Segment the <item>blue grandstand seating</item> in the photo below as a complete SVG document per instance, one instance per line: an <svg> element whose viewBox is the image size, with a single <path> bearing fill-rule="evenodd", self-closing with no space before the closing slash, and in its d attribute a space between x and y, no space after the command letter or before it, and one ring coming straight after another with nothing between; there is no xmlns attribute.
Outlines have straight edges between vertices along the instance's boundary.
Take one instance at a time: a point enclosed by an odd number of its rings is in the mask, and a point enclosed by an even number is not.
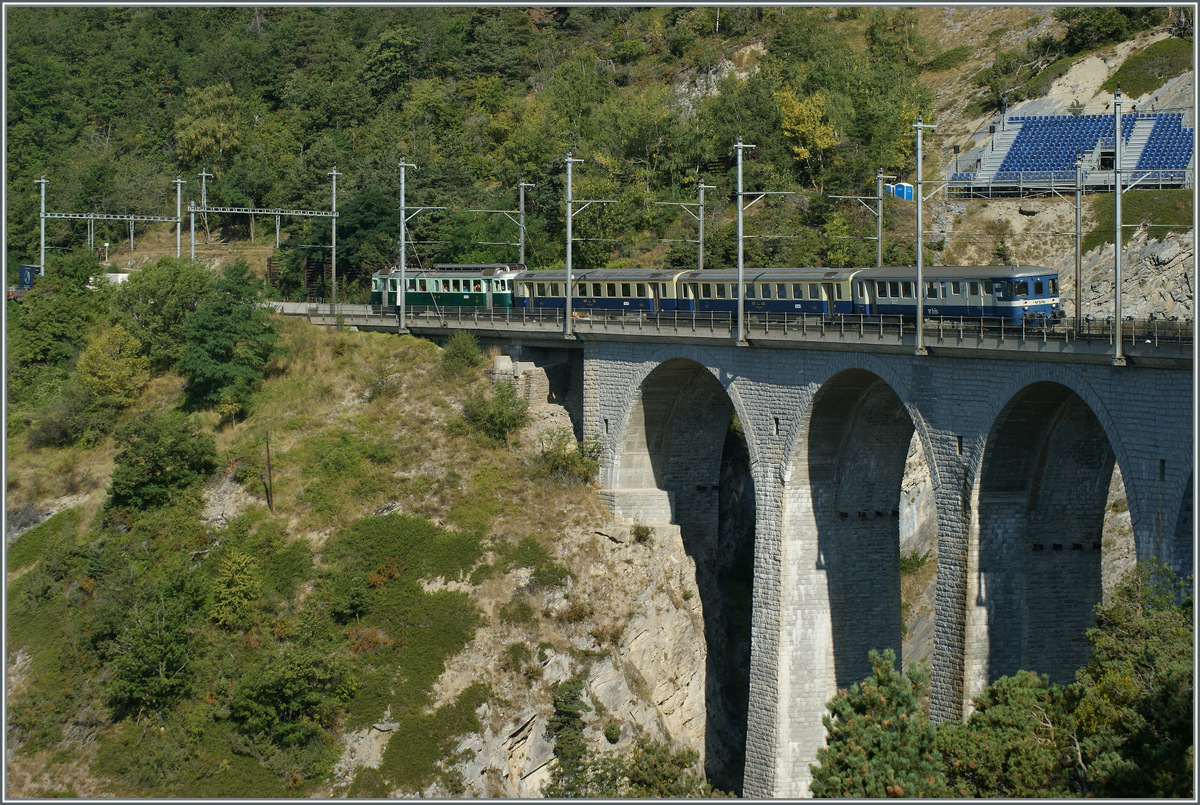
<svg viewBox="0 0 1200 805"><path fill-rule="evenodd" d="M1001 182L1027 180L1034 181L1055 180L1068 181L1073 178L1075 162L1079 155L1094 150L1098 145L1112 146L1114 123L1112 115L1049 116L1011 116L1008 121L1021 124L1021 128L992 179ZM1191 159L1193 129L1182 127L1183 115L1179 113L1127 113L1122 116L1122 140L1127 144L1137 119L1154 119L1154 125L1135 169L1183 171ZM951 180L971 181L976 177L968 173L955 173Z"/></svg>

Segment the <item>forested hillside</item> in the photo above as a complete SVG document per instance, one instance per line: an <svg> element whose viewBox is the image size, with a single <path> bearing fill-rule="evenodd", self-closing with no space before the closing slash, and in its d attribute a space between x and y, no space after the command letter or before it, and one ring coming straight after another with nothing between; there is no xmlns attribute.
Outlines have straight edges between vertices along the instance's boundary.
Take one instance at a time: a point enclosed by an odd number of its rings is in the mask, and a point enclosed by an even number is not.
<svg viewBox="0 0 1200 805"><path fill-rule="evenodd" d="M575 442L562 410L530 411L511 386L490 384L478 344L321 329L266 314L266 295L299 295L304 256L330 240L328 220L284 219L281 287L267 288L259 255L275 249L269 222L212 214L204 259L176 260L168 223L137 226L139 265L121 285L93 281L106 267L87 243L86 221L46 220L47 270L28 295L6 302L7 796L212 797L458 795L700 796L739 790L746 726L729 703L716 740L718 684L706 691L704 589L678 535L611 525L594 495L595 441ZM173 216L177 175L198 204L203 171L210 206L328 210L331 170L338 169L338 269L362 277L398 260L400 161L408 162L407 205L433 207L410 222L412 262L515 261L512 221L471 209L515 210L518 182L528 181L528 263L546 269L563 263L565 157L576 156L575 197L614 200L575 219L575 266L694 266L695 222L676 206L709 184L705 266L735 264L734 142L747 142L746 188L792 192L757 203L746 221L750 264L872 264L871 213L830 196L873 193L875 171L912 176L914 119L957 125L997 109L1003 93L1032 98L1071 60L1152 28L1190 35L1166 9L975 9L957 33L942 27L946 9L363 7L7 7L7 257L9 273L38 259L38 176L48 178L47 211ZM853 690L830 710L854 743L898 711L936 751L930 794L1037 796L1090 789L1112 795L1190 795L1191 586L1153 574L1133 577L1096 633L1097 660L1068 691L1030 677L988 694L993 718L933 731L917 673L903 679L881 661L862 689L888 693L878 708ZM887 261L911 261L913 225L902 205L886 205ZM858 793L858 756L835 749L822 760L828 793ZM748 695L748 644L721 657L733 697ZM749 631L749 588L730 583L730 634ZM126 240L127 223L96 221L96 242ZM927 176L951 146L948 137L928 149ZM1012 771L1013 746L1029 748L1034 762ZM1119 655L1134 634L1140 654L1128 662ZM962 748L987 743L981 767Z"/></svg>
<svg viewBox="0 0 1200 805"><path fill-rule="evenodd" d="M363 277L397 259L399 162L408 161L407 205L437 207L412 221L410 260L423 262L515 261L515 242L515 226L504 217L469 210L515 210L517 183L529 181L528 264L548 268L564 259L564 160L568 152L585 161L576 170L575 197L617 201L590 211L576 223L575 266L694 265L694 221L679 209L655 201L695 202L698 182L717 187L708 197L707 267L735 263L733 146L739 136L750 145L744 187L796 193L760 203L748 220L747 262L752 265L868 265L874 254L870 214L828 196L873 193L876 170L905 179L913 175L913 121L963 120L1045 92L1080 54L1169 21L1165 8L1032 10L1011 21L999 8L985 14L999 29L950 37L941 9L665 8L12 8L8 10L8 263L37 262L37 177L48 177L48 211L174 215L175 176L186 180L185 198L200 202L199 173L206 172L209 206L328 210L331 170L339 169L339 262L347 276ZM320 219L284 219L289 270L282 291L296 293L305 246L329 244L328 223ZM50 220L47 235L52 249L71 248L86 238L83 221ZM211 216L203 223L228 241L250 237L247 216ZM911 260L911 224L887 239L888 262ZM129 234L123 222L99 222L96 240L119 242ZM950 144L931 147L931 169Z"/></svg>

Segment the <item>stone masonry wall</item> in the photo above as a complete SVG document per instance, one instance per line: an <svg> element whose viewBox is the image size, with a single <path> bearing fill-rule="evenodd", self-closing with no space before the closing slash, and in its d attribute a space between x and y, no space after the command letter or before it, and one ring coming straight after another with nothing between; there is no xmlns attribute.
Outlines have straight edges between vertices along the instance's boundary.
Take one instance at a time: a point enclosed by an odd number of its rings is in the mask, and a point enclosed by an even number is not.
<svg viewBox="0 0 1200 805"><path fill-rule="evenodd" d="M1021 391L1041 382L1061 387L1061 404L1074 396L1096 423L1074 435L1065 429L1055 438L1044 415L1030 413L1049 465L1080 438L1107 443L1122 470L1139 557L1191 558L1179 530L1192 460L1192 385L1189 371L1099 365L809 350L774 350L700 345L591 341L585 345L583 432L601 436L601 485L609 490L624 483L629 445L646 445L645 437L631 438L646 381L658 367L677 358L697 364L720 385L742 424L751 463L756 501L749 716L744 794L748 796L806 796L814 758L825 737L820 717L837 684L828 559L822 555L821 503L831 494L826 481L852 475L821 476L810 463L810 451L834 444L813 431L814 400L828 383L851 369L875 377L881 385L864 397L864 406L838 406L827 409L854 446L889 417L915 430L929 464L937 512L938 559L931 711L936 719L959 718L964 710L964 672L977 662L967 636L972 546L1011 526L1015 548L1018 533L1045 532L1053 520L1030 520L1005 526L999 520L1019 515L1016 502L978 511L980 473L1005 406L1022 406ZM875 550L839 552L837 578L871 584L893 573ZM894 460L890 448L879 452L880 465L861 463L864 472L882 471L880 494L891 484L890 507L879 504L890 534L897 533L891 510L899 499L900 475L889 481L887 468L898 464L901 475L908 441ZM1022 553L1006 552L997 557L1024 584L1046 585L1035 568L1027 573ZM847 522L859 519L849 500L866 488L844 483L832 493L833 511L847 510ZM718 395L676 395L679 406L725 406ZM1064 504L1049 482L1035 504L1049 512ZM1077 551L1064 542L1064 553L1072 562L1092 553L1091 544ZM865 531L846 528L854 533L833 541L848 546ZM1072 579L1099 573L1082 566L1071 568ZM671 444L661 443L661 459L671 466ZM856 448L846 467L858 466L863 452ZM885 386L897 402L883 404ZM1046 481L1063 481L1052 470ZM843 594L869 599L847 588Z"/></svg>

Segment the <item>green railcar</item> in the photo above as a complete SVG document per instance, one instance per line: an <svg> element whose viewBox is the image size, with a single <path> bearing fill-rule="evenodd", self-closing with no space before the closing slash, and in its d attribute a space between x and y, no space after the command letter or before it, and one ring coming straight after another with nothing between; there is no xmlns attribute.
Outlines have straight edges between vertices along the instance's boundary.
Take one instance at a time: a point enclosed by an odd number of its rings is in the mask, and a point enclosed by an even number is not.
<svg viewBox="0 0 1200 805"><path fill-rule="evenodd" d="M405 308L429 307L438 309L467 307L472 308L497 309L511 308L514 286L514 278L524 270L524 266L513 264L436 264L432 270L410 270L405 272ZM373 308L385 313L395 310L399 304L400 273L398 269L373 274L370 302Z"/></svg>

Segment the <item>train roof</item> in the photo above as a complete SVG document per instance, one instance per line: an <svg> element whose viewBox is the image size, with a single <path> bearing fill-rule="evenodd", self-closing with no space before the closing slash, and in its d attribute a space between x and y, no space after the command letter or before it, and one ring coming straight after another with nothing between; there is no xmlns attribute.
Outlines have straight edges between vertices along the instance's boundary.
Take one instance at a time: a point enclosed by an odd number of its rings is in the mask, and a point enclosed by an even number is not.
<svg viewBox="0 0 1200 805"><path fill-rule="evenodd" d="M521 264L487 263L473 263L469 264L434 264L431 272L424 272L429 273L443 272L448 273L465 273L492 276L499 274L503 274L521 272L525 270L525 266Z"/></svg>
<svg viewBox="0 0 1200 805"><path fill-rule="evenodd" d="M843 269L824 267L771 267L767 268L743 268L744 281L826 281L847 279L854 273L854 269ZM679 273L678 280L689 282L736 282L738 273L736 269L707 269L702 271L694 270Z"/></svg>
<svg viewBox="0 0 1200 805"><path fill-rule="evenodd" d="M632 281L651 282L670 281L678 272L673 270L653 269L588 269L586 270L572 270L572 281ZM527 271L519 278L524 281L538 281L565 282L566 276L565 268L546 271Z"/></svg>
<svg viewBox="0 0 1200 805"><path fill-rule="evenodd" d="M1000 279L1057 275L1057 270L1037 266L990 265L988 266L923 266L922 272L924 280L958 279ZM879 268L858 269L856 276L859 279L912 279L916 270L915 266L885 267Z"/></svg>

